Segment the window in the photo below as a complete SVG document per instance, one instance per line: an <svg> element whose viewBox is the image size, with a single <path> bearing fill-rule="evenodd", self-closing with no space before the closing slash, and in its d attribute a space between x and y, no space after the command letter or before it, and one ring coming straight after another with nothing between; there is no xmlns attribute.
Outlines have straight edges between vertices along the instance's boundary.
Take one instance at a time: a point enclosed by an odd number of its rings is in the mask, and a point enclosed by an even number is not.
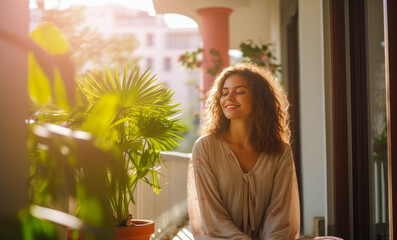
<svg viewBox="0 0 397 240"><path fill-rule="evenodd" d="M146 45L150 47L154 45L154 37L152 33L148 33L146 36Z"/></svg>
<svg viewBox="0 0 397 240"><path fill-rule="evenodd" d="M198 34L196 33L167 33L165 37L166 41L166 47L168 48L177 49L192 48L196 48L200 46L200 38Z"/></svg>
<svg viewBox="0 0 397 240"><path fill-rule="evenodd" d="M146 59L146 68L152 68L153 71L153 59L149 57L149 58Z"/></svg>
<svg viewBox="0 0 397 240"><path fill-rule="evenodd" d="M164 70L166 71L170 71L172 67L171 64L171 59L169 57L165 57L167 58L164 58Z"/></svg>
<svg viewBox="0 0 397 240"><path fill-rule="evenodd" d="M389 239L389 234L388 229L389 225L388 206L388 168L387 145L386 97L385 59L383 16L383 2L374 0L366 0L366 33L367 69L368 107L369 147L369 181L370 187L369 191L370 217L370 233L372 239Z"/></svg>

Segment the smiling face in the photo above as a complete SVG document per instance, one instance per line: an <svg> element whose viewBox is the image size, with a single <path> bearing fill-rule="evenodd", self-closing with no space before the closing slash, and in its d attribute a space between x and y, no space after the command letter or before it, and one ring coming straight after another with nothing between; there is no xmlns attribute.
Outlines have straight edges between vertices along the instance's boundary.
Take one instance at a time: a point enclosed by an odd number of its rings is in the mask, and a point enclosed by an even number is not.
<svg viewBox="0 0 397 240"><path fill-rule="evenodd" d="M247 80L242 76L238 74L234 74L226 78L223 86L222 91L220 102L224 115L229 119L247 119L251 116L252 108L252 93L247 83Z"/></svg>

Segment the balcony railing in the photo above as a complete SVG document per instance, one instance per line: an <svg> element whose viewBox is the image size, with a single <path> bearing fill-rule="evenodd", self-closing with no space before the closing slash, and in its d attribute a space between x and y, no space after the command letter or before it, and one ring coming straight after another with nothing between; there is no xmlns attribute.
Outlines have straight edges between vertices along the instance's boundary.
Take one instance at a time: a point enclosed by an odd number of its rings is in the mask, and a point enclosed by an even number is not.
<svg viewBox="0 0 397 240"><path fill-rule="evenodd" d="M188 214L187 207L187 172L190 154L174 152L162 152L162 157L166 166L161 166L161 171L168 183L167 185L164 179L159 180L159 183L163 190L157 196L151 187L144 183L139 183L136 190L135 195L136 205L132 206L130 210L136 219L149 219L155 221L155 233L152 239L160 239L176 230L176 226L186 219Z"/></svg>

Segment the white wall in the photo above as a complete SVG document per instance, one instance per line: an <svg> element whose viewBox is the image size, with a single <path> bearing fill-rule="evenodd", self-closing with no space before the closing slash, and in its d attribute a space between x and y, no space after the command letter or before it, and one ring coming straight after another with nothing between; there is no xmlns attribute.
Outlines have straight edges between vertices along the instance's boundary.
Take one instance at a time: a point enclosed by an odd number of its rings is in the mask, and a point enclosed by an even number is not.
<svg viewBox="0 0 397 240"><path fill-rule="evenodd" d="M299 12L299 33L300 77L300 99L301 147L302 189L303 223L304 227L303 232L306 236L313 236L313 217L320 216L327 217L326 182L326 136L325 113L324 79L323 20L322 2L317 0L298 0Z"/></svg>

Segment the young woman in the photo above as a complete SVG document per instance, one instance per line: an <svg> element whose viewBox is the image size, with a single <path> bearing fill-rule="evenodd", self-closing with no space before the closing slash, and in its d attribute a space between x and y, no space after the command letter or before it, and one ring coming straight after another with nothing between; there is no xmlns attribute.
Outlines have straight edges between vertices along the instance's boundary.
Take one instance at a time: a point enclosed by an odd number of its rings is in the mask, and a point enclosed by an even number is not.
<svg viewBox="0 0 397 240"><path fill-rule="evenodd" d="M289 143L290 137L288 108L289 104L283 90L269 71L250 63L240 63L225 69L216 79L208 97L204 121L201 127L202 136L197 141L194 146L188 173L188 204L191 229L195 239L267 239L286 240L298 238L300 226L299 195L293 158Z"/></svg>

